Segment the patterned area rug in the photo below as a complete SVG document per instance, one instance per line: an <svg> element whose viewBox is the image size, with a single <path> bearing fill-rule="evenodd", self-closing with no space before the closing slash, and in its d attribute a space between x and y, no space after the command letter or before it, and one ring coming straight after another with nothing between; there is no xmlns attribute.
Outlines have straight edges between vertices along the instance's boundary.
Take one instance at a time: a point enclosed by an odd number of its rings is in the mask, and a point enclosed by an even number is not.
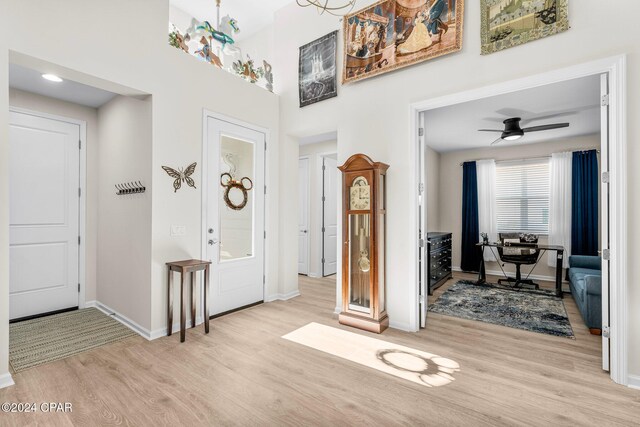
<svg viewBox="0 0 640 427"><path fill-rule="evenodd" d="M116 320L108 316L96 308L83 309L10 324L10 345L9 352L10 364L16 373L30 368L61 359L132 336L138 335Z"/></svg>
<svg viewBox="0 0 640 427"><path fill-rule="evenodd" d="M564 337L575 338L562 299L555 297L552 292L547 293L538 291L534 292L522 289L514 289L492 284L478 285L471 281L461 280L445 291L434 303L429 306L429 311L450 316L496 324L541 333Z"/></svg>

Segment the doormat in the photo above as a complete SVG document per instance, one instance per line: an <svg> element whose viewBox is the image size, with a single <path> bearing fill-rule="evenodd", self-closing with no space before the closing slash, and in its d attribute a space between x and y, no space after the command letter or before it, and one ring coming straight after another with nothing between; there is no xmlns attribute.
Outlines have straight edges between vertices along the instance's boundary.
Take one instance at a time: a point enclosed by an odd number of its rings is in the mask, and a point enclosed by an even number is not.
<svg viewBox="0 0 640 427"><path fill-rule="evenodd" d="M111 343L133 336L137 334L119 322L95 308L83 309L10 324L10 334L9 357L11 366L16 373L40 365L65 358Z"/></svg>
<svg viewBox="0 0 640 427"><path fill-rule="evenodd" d="M534 332L575 339L566 311L563 300L550 293L546 294L525 291L489 284L480 284L462 279L448 289L427 309L431 312L466 319L480 321Z"/></svg>

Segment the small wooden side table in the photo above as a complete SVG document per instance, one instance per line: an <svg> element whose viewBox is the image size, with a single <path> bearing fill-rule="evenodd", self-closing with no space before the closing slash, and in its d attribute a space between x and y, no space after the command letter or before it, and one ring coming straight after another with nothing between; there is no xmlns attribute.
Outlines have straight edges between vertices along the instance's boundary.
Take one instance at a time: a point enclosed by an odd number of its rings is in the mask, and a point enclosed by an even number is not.
<svg viewBox="0 0 640 427"><path fill-rule="evenodd" d="M185 286L186 274L191 273L190 284L191 312L191 327L195 327L196 317L196 295L194 291L195 286L195 274L199 271L204 271L204 294L203 313L205 329L205 333L209 334L209 306L208 302L210 290L209 267L212 262L208 261L191 259L181 261L167 262L168 272L168 309L167 313L168 323L168 336L172 335L173 317L173 272L178 272L181 274L180 289L180 341L184 343L186 335L186 315L185 304L187 297L186 293L187 287Z"/></svg>

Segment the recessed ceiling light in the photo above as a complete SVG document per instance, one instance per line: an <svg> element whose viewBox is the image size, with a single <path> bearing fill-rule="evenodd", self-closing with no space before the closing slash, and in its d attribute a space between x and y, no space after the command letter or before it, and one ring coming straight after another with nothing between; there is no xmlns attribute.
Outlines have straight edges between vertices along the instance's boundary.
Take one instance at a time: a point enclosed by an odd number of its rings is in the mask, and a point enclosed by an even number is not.
<svg viewBox="0 0 640 427"><path fill-rule="evenodd" d="M42 77L47 80L49 81L56 82L58 83L63 81L63 79L53 74L42 74Z"/></svg>

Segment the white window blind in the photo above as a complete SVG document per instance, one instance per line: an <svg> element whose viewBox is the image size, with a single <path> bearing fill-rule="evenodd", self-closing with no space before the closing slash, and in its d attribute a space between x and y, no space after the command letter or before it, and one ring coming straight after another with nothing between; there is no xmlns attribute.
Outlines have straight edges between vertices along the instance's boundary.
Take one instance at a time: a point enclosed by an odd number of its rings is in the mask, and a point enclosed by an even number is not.
<svg viewBox="0 0 640 427"><path fill-rule="evenodd" d="M514 162L496 162L496 182L497 224L498 232L521 232L539 234L548 234L549 226L549 200L550 194L549 159L530 159Z"/></svg>

